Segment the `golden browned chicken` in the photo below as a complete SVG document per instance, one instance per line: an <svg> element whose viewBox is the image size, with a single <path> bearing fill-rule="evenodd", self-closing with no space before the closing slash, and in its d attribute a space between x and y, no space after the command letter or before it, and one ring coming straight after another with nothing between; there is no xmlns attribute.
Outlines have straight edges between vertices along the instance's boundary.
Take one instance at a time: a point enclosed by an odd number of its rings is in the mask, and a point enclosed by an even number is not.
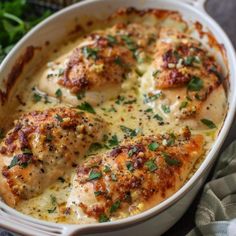
<svg viewBox="0 0 236 236"><path fill-rule="evenodd" d="M140 137L125 142L116 148L103 154L95 156L88 161L78 167L77 174L74 179L72 191L69 200L68 206L74 209L79 216L84 216L93 218L101 222L109 221L111 219L121 218L138 213L155 205L162 201L174 193L184 184L197 160L202 156L203 152L204 139L202 135L191 135L190 130L186 128L179 134L169 133L169 134Z"/></svg>
<svg viewBox="0 0 236 236"><path fill-rule="evenodd" d="M19 200L24 199L28 199L41 193L51 184L61 176L65 174L75 164L79 157L83 156L93 142L100 141L106 128L106 124L98 117L94 115L86 114L75 109L65 108L55 108L42 111L35 111L22 115L15 123L14 128L7 133L0 146L0 195L10 207L16 205Z"/></svg>
<svg viewBox="0 0 236 236"><path fill-rule="evenodd" d="M178 92L180 105L178 108L181 113L181 117L189 117L197 114L208 97L214 90L220 86L223 81L223 77L220 66L216 62L214 58L206 51L201 43L187 35L172 30L166 29L161 31L160 38L157 43L156 48L157 52L153 64L153 70L152 74L154 81L154 85L157 90L161 90L164 93L172 90ZM170 94L169 96L174 96Z"/></svg>

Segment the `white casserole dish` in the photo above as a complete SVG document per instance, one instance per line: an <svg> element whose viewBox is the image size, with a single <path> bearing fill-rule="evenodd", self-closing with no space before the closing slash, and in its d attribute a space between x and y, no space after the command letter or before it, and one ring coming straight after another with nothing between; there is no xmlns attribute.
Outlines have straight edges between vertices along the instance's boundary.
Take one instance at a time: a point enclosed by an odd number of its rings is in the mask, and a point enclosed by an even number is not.
<svg viewBox="0 0 236 236"><path fill-rule="evenodd" d="M79 20L88 17L94 17L103 18L109 15L118 8L131 6L139 9L156 8L172 10L177 10L183 15L185 20L198 21L207 29L209 29L215 37L219 44L223 44L226 52L226 59L229 72L228 105L228 112L223 126L217 139L200 167L187 183L177 192L165 201L150 209L140 214L124 219L113 222L100 224L80 225L69 225L49 223L31 218L20 213L0 201L0 227L25 235L92 235L143 235L160 235L172 226L184 213L191 203L207 176L214 162L232 123L235 114L236 94L236 71L235 67L236 63L236 59L234 49L230 41L223 31L211 17L207 15L204 9L205 0L118 0L90 0L73 5L63 10L49 18L39 25L23 38L15 47L0 66L0 82L9 77L9 75L20 56L24 54L26 48L31 46L44 48L38 55L32 59L24 69L23 73L27 73L31 67L35 67L42 58L47 49L44 42L49 41L53 44L55 44L68 34L71 29L71 25L75 24L75 19ZM3 113L4 106L0 107Z"/></svg>

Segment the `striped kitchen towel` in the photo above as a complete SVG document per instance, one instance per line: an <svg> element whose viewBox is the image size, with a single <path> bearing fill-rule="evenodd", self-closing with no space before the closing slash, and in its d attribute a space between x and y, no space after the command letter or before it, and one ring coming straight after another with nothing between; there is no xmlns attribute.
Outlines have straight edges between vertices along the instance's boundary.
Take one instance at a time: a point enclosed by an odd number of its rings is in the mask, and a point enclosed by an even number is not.
<svg viewBox="0 0 236 236"><path fill-rule="evenodd" d="M196 228L191 231L187 236L236 236L236 141L234 141L221 155L217 164L213 178L210 182L205 185L195 216Z"/></svg>

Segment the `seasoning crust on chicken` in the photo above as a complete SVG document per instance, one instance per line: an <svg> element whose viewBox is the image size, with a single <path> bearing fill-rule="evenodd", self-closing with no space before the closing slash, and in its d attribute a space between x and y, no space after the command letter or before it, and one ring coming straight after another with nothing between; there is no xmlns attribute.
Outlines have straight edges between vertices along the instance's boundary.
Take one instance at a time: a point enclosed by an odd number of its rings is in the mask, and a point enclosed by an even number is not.
<svg viewBox="0 0 236 236"><path fill-rule="evenodd" d="M13 129L9 131L0 146L0 193L6 203L12 206L16 205L19 200L31 198L41 193L51 184L61 176L71 169L78 159L84 155L92 142L101 140L106 126L105 122L99 117L81 112L75 109L67 108L54 108L42 111L36 111L24 114L16 121Z"/></svg>
<svg viewBox="0 0 236 236"><path fill-rule="evenodd" d="M168 133L169 134L138 137L130 141L126 141L116 148L103 154L95 156L83 164L78 167L76 176L74 179L70 200L70 206L74 205L78 215L81 216L85 215L94 218L100 222L106 219L107 221L111 218L122 218L129 215L136 214L149 208L157 204L176 192L185 182L191 172L194 165L203 153L204 139L202 135L192 135L186 127L181 134Z"/></svg>

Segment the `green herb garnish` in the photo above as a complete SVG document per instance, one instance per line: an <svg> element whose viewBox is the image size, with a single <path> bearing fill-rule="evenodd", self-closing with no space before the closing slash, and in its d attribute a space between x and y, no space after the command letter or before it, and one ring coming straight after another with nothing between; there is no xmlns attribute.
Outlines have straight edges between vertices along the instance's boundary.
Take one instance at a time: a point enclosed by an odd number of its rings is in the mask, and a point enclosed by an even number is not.
<svg viewBox="0 0 236 236"><path fill-rule="evenodd" d="M166 163L170 166L179 166L181 163L181 161L176 159L171 158L169 154L165 153L162 153L162 157L163 156Z"/></svg>
<svg viewBox="0 0 236 236"><path fill-rule="evenodd" d="M109 221L109 217L104 213L102 213L99 217L99 223L101 223L108 222Z"/></svg>
<svg viewBox="0 0 236 236"><path fill-rule="evenodd" d="M37 103L37 102L41 101L42 97L40 94L34 93L33 96L33 101Z"/></svg>
<svg viewBox="0 0 236 236"><path fill-rule="evenodd" d="M156 114L152 117L158 120L159 121L163 121L163 119L160 115Z"/></svg>
<svg viewBox="0 0 236 236"><path fill-rule="evenodd" d="M106 164L103 170L106 174L107 173L111 171L110 167L107 165Z"/></svg>
<svg viewBox="0 0 236 236"><path fill-rule="evenodd" d="M121 125L120 128L124 133L130 137L134 137L137 136L140 131L140 129L139 128L133 129L129 128L125 126Z"/></svg>
<svg viewBox="0 0 236 236"><path fill-rule="evenodd" d="M81 91L77 93L76 96L78 100L80 100L84 98L85 96L85 91Z"/></svg>
<svg viewBox="0 0 236 236"><path fill-rule="evenodd" d="M155 169L156 171L158 167L157 166L154 161L155 160L150 160L146 162L145 161L145 166L147 166L148 170L151 172L155 171Z"/></svg>
<svg viewBox="0 0 236 236"><path fill-rule="evenodd" d="M115 201L115 203L113 203L110 209L110 213L116 212L120 206L121 205L121 201L120 200L116 200L118 201Z"/></svg>
<svg viewBox="0 0 236 236"><path fill-rule="evenodd" d="M98 196L102 194L102 192L100 191L95 191L94 194L96 196Z"/></svg>
<svg viewBox="0 0 236 236"><path fill-rule="evenodd" d="M88 58L93 58L94 60L98 59L98 51L100 51L96 48L91 48L86 46L82 48L82 52L85 57Z"/></svg>
<svg viewBox="0 0 236 236"><path fill-rule="evenodd" d="M201 119L201 122L208 127L208 128L213 129L217 127L211 120L205 119Z"/></svg>
<svg viewBox="0 0 236 236"><path fill-rule="evenodd" d="M100 179L102 177L102 173L93 169L92 169L89 174L89 178L87 179L92 180Z"/></svg>
<svg viewBox="0 0 236 236"><path fill-rule="evenodd" d="M62 93L61 89L57 89L55 93L55 94L57 98L61 98L62 97Z"/></svg>
<svg viewBox="0 0 236 236"><path fill-rule="evenodd" d="M63 118L58 114L56 114L55 117L59 122L63 122Z"/></svg>
<svg viewBox="0 0 236 236"><path fill-rule="evenodd" d="M187 89L190 91L200 91L203 87L203 79L202 81L199 77L193 76L189 83L188 82Z"/></svg>
<svg viewBox="0 0 236 236"><path fill-rule="evenodd" d="M118 135L114 135L111 137L112 138L108 140L108 144L110 148L111 147L118 146L119 142L117 136Z"/></svg>
<svg viewBox="0 0 236 236"><path fill-rule="evenodd" d="M181 102L179 109L180 110L181 110L187 107L188 103L188 101L185 101Z"/></svg>
<svg viewBox="0 0 236 236"><path fill-rule="evenodd" d="M94 109L88 102L86 102L82 103L82 104L77 106L78 109L89 112L89 113L96 114L95 110Z"/></svg>
<svg viewBox="0 0 236 236"><path fill-rule="evenodd" d="M170 107L168 105L162 104L161 109L162 107L163 112L167 114L170 113Z"/></svg>
<svg viewBox="0 0 236 236"><path fill-rule="evenodd" d="M156 151L156 150L159 146L160 145L156 142L152 142L152 143L148 145L148 149L152 151Z"/></svg>
<svg viewBox="0 0 236 236"><path fill-rule="evenodd" d="M134 170L134 167L132 162L127 162L126 165L127 169L131 172L135 171Z"/></svg>
<svg viewBox="0 0 236 236"><path fill-rule="evenodd" d="M107 38L108 41L111 45L116 44L117 44L117 40L114 36L110 35L108 35Z"/></svg>

